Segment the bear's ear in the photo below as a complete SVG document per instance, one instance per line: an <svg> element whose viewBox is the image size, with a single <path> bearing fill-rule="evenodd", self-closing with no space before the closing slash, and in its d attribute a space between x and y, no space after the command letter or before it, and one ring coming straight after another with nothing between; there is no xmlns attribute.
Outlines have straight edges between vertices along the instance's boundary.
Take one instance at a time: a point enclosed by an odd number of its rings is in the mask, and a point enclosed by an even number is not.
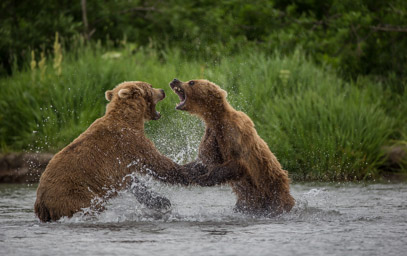
<svg viewBox="0 0 407 256"><path fill-rule="evenodd" d="M221 89L218 90L213 92L212 91L213 96L219 99L226 98L228 94L227 93L225 90Z"/></svg>
<svg viewBox="0 0 407 256"><path fill-rule="evenodd" d="M136 87L137 88L133 88L134 92L135 95L138 96L143 96L144 94L144 90L142 88Z"/></svg>
<svg viewBox="0 0 407 256"><path fill-rule="evenodd" d="M228 94L225 90L221 89L221 93L225 98L229 95Z"/></svg>
<svg viewBox="0 0 407 256"><path fill-rule="evenodd" d="M121 89L120 91L119 89L118 95L119 97L125 99L123 98L128 98L131 94L131 90L127 89Z"/></svg>
<svg viewBox="0 0 407 256"><path fill-rule="evenodd" d="M105 97L107 101L111 101L111 100L113 96L113 91L111 90L109 90L105 92Z"/></svg>
<svg viewBox="0 0 407 256"><path fill-rule="evenodd" d="M143 96L144 92L144 90L140 88L123 88L125 89L120 89L118 93L119 98L121 98L123 99L131 97L132 95L139 96Z"/></svg>

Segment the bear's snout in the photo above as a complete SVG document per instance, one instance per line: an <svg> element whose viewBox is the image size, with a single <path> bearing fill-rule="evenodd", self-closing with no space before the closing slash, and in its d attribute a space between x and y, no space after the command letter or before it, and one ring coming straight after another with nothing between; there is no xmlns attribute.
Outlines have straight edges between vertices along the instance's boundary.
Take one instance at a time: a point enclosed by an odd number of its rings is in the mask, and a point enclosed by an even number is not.
<svg viewBox="0 0 407 256"><path fill-rule="evenodd" d="M162 96L161 100L163 100L166 96L165 91L162 89L160 89L160 92Z"/></svg>

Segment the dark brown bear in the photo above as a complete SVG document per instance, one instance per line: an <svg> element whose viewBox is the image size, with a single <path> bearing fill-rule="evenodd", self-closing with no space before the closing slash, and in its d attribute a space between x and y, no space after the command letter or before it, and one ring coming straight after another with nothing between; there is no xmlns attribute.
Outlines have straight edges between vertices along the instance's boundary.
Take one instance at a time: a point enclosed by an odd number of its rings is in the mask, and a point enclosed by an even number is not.
<svg viewBox="0 0 407 256"><path fill-rule="evenodd" d="M153 89L150 84L143 82L124 82L112 90L107 91L105 95L109 102L105 115L97 120L84 132L80 136L54 156L41 176L34 208L36 214L41 221L57 220L64 216L70 217L83 208L90 208L94 210L103 210L103 204L109 198L115 195L117 191L127 188L132 183L131 191L136 195L138 200L151 208L165 209L170 206L169 200L163 197L158 196L147 190L145 186L130 176L132 172L147 173L162 181L171 183L188 184L188 180L183 168L158 152L154 145L144 134L144 122L148 120L156 120L160 118L160 114L155 109L156 104L165 97L164 91L159 89Z"/></svg>
<svg viewBox="0 0 407 256"><path fill-rule="evenodd" d="M182 101L175 108L179 110L183 110L195 115L204 120L206 127L205 134L199 146L199 155L197 161L187 164L186 167L198 169L197 173L204 169L208 172L194 181L203 186L209 186L229 182L237 196L236 211L265 216L274 216L291 210L295 202L289 191L289 180L287 172L283 170L280 164L267 145L258 135L250 118L242 112L235 110L226 100L227 93L214 83L206 80L192 80L185 83L175 79L169 85Z"/></svg>

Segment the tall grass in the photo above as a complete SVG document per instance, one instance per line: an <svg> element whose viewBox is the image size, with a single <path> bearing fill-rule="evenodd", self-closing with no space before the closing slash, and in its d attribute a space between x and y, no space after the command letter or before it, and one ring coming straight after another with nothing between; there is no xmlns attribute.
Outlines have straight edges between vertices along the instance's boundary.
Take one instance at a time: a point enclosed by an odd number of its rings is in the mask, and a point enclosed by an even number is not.
<svg viewBox="0 0 407 256"><path fill-rule="evenodd" d="M49 67L42 78L39 71L22 71L9 78L0 79L0 142L2 151L19 151L23 150L56 152L75 138L97 118L104 114L106 102L103 93L123 81L138 80L149 82L155 87L164 89L168 97L156 107L164 115L160 121L147 123L147 132L162 152L182 162L188 161L194 158L204 128L202 123L195 118L173 109L178 99L170 90L167 83L176 77L182 80L205 78L213 81L227 90L229 100L235 108L246 112L253 120L261 137L265 140L284 166L295 179L350 180L376 177L383 158L381 147L406 140L406 126L407 106L398 104L396 112L388 105L394 100L380 84L373 84L369 81L346 82L337 77L333 71L313 64L298 49L292 56L284 57L277 52L271 56L248 49L236 55L220 58L215 61L187 60L176 48L158 52L152 48L139 48L126 44L119 52L113 53L97 45L84 46L79 43L73 52L64 55L60 74L53 71L51 61L46 63ZM407 98L405 94L396 99L401 102Z"/></svg>

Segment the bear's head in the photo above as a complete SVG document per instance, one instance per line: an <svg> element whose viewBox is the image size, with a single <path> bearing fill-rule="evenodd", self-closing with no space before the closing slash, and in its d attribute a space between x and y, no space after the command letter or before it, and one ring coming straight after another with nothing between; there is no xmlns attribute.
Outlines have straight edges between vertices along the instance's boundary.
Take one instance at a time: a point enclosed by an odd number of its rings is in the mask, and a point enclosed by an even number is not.
<svg viewBox="0 0 407 256"><path fill-rule="evenodd" d="M107 111L115 109L124 113L127 113L131 115L141 114L145 120L157 120L161 117L160 113L156 109L156 104L165 98L164 90L160 89L155 89L149 84L144 82L138 81L133 81L129 82L124 82L116 86L113 90L109 90L105 92L106 99L110 102L107 107Z"/></svg>
<svg viewBox="0 0 407 256"><path fill-rule="evenodd" d="M222 89L217 85L207 80L191 80L186 82L182 82L175 78L170 84L171 89L178 95L180 99L180 103L176 105L176 110L184 110L197 115L202 116L222 110L227 103L226 98L228 93Z"/></svg>

